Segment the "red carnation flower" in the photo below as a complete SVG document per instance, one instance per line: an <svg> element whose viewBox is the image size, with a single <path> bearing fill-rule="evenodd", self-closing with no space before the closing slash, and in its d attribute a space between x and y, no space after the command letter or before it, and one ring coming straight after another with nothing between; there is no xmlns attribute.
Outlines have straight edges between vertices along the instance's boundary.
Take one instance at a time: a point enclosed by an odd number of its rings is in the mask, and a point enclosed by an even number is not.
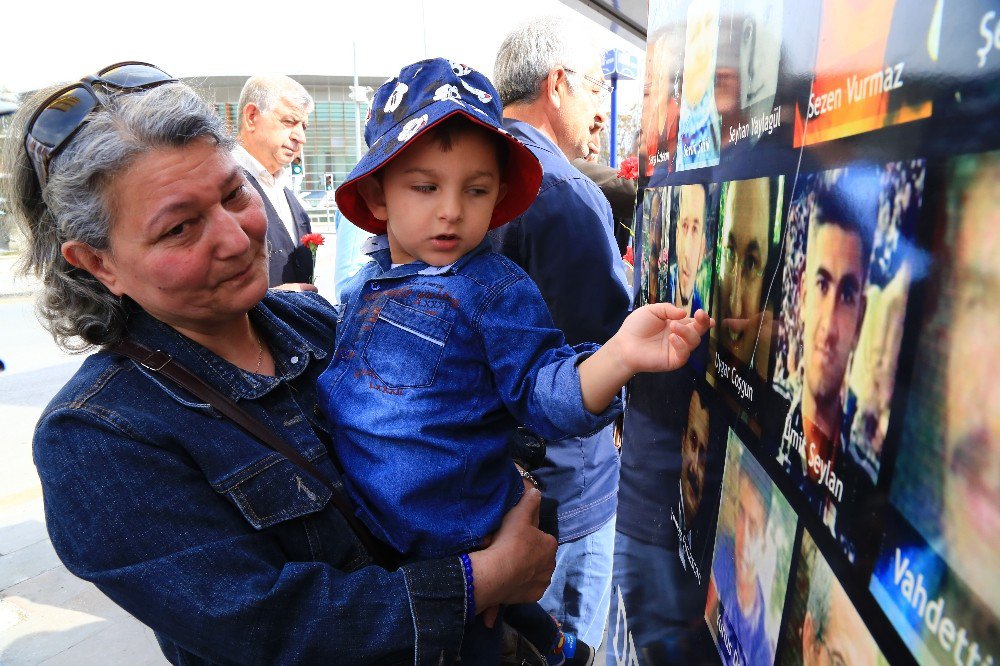
<svg viewBox="0 0 1000 666"><path fill-rule="evenodd" d="M303 235L300 239L300 243L315 252L316 247L324 244L324 238L322 234L318 233L309 233Z"/></svg>
<svg viewBox="0 0 1000 666"><path fill-rule="evenodd" d="M322 234L318 233L309 233L303 235L300 239L300 243L308 249L312 256L313 271L310 276L309 283L315 283L315 266L318 247L324 244L324 238Z"/></svg>
<svg viewBox="0 0 1000 666"><path fill-rule="evenodd" d="M638 179L638 158L635 156L631 156L622 161L617 177L632 180Z"/></svg>
<svg viewBox="0 0 1000 666"><path fill-rule="evenodd" d="M634 264L634 258L633 247L629 246L623 256L623 259L628 265L633 266Z"/></svg>

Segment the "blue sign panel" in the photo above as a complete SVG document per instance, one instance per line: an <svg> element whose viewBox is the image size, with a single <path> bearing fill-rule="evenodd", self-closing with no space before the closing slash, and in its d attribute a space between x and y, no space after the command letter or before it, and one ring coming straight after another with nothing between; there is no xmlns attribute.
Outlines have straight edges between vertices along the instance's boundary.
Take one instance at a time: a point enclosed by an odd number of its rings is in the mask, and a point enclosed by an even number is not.
<svg viewBox="0 0 1000 666"><path fill-rule="evenodd" d="M603 71L606 78L616 75L621 80L633 80L638 77L638 57L628 53L620 49L613 49L605 52L602 64Z"/></svg>

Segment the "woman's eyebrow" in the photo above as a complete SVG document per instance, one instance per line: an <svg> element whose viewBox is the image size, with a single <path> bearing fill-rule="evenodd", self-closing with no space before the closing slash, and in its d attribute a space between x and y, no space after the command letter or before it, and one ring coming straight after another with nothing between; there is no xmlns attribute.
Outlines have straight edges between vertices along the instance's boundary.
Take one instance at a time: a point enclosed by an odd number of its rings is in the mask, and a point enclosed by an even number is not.
<svg viewBox="0 0 1000 666"><path fill-rule="evenodd" d="M160 222L162 218L170 215L185 208L190 205L190 200L186 198L172 200L171 201L155 211L155 212L150 218L150 225L154 226ZM229 174L224 180L222 189L227 189L237 181L243 179L243 169L237 165L233 167Z"/></svg>

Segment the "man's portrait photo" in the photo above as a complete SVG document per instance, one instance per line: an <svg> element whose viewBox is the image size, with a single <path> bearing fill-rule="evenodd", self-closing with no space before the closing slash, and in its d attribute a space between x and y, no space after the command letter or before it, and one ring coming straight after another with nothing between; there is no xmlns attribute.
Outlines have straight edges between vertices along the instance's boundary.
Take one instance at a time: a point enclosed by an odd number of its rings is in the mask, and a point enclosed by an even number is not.
<svg viewBox="0 0 1000 666"><path fill-rule="evenodd" d="M719 43L720 0L699 0L688 5L685 38L684 62L682 78L676 165L677 172L719 164L721 145L721 122L716 102L715 87L716 60Z"/></svg>
<svg viewBox="0 0 1000 666"><path fill-rule="evenodd" d="M872 580L872 591L901 633L917 637L911 647L919 661L957 660L956 649L969 663L995 663L1000 657L1000 457L1000 390L995 375L1000 359L1000 288L1000 151L954 157L947 163L942 232L935 247L924 309L889 500L899 517L886 522L889 529ZM946 621L960 638L940 644L940 624ZM917 579L922 603L913 604Z"/></svg>
<svg viewBox="0 0 1000 666"><path fill-rule="evenodd" d="M921 160L875 167L860 167L810 174L793 193L785 242L782 309L778 329L773 388L788 405L786 416L772 440L777 442L776 459L840 543L849 560L854 561L860 539L870 538L858 514L876 485L887 427L915 253L913 237L921 208L926 168Z"/></svg>
<svg viewBox="0 0 1000 666"><path fill-rule="evenodd" d="M717 185L690 184L671 187L671 258L669 271L671 302L691 315L699 308L708 311L711 302L710 293L712 261L714 257L714 243L717 213L716 197Z"/></svg>
<svg viewBox="0 0 1000 666"><path fill-rule="evenodd" d="M787 588L796 522L794 511L760 465L746 449L734 430L729 430L722 494L706 610L706 620L724 664L773 664L781 614Z"/></svg>
<svg viewBox="0 0 1000 666"><path fill-rule="evenodd" d="M642 229L642 249L639 261L639 282L638 305L662 302L670 299L666 292L666 287L669 281L668 272L669 235L664 233L664 227L669 225L669 208L670 200L668 188L649 188L644 191Z"/></svg>
<svg viewBox="0 0 1000 666"><path fill-rule="evenodd" d="M884 666L888 663L862 618L816 545L808 531L804 530L788 616L785 621L783 653L777 661L783 666Z"/></svg>
<svg viewBox="0 0 1000 666"><path fill-rule="evenodd" d="M727 398L737 411L747 414L752 429L758 430L759 411L765 400L770 362L772 331L779 287L775 279L781 256L784 177L725 182L721 186L719 230L716 247L716 271L715 296L709 309L717 324L710 332L708 380Z"/></svg>

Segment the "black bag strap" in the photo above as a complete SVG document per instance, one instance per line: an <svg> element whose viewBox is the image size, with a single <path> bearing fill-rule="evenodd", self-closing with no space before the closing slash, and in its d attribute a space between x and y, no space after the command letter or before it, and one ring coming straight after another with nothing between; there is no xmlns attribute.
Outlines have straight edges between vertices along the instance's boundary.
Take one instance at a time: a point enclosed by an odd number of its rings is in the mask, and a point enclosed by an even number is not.
<svg viewBox="0 0 1000 666"><path fill-rule="evenodd" d="M376 538L356 516L351 504L338 487L333 483L309 461L257 418L248 413L227 396L199 378L165 352L151 350L131 340L124 339L110 345L109 349L132 359L147 369L170 379L210 405L249 434L294 463L329 489L333 503L377 564L391 571L399 567L401 558L398 552Z"/></svg>

